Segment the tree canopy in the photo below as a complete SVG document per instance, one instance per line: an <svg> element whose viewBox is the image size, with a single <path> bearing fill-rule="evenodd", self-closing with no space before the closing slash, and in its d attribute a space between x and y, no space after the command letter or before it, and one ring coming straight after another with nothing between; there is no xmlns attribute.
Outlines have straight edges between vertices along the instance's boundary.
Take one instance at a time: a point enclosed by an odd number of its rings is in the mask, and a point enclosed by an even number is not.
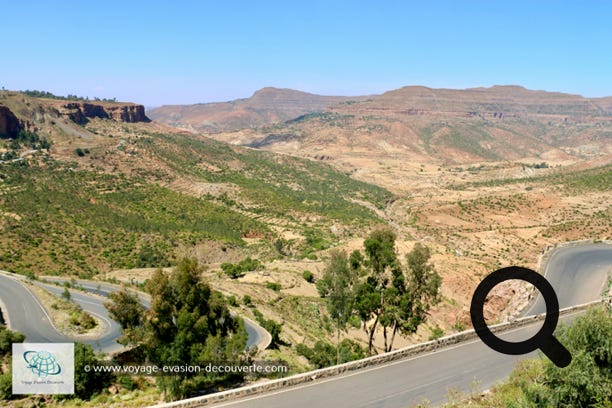
<svg viewBox="0 0 612 408"><path fill-rule="evenodd" d="M238 361L243 355L245 349L247 336L243 321L232 316L229 311L226 300L221 293L212 289L201 277L202 269L195 259L186 258L181 260L173 272L169 274L159 269L154 272L146 287L151 296L151 308L143 312L139 307L137 298L125 292L120 292L113 297L113 303L107 306L128 334L124 336L126 343L139 346L148 361L159 366L166 365L204 365L208 363ZM235 379L236 374L227 375L201 373L177 377L157 377L158 384L168 398L183 398L199 390L210 388L216 384Z"/></svg>
<svg viewBox="0 0 612 408"><path fill-rule="evenodd" d="M345 253L336 251L331 253L323 278L316 283L321 296L328 299L328 310L333 318L342 315L345 323L352 314L356 314L362 321L364 330L368 333L370 354L372 353L374 340L378 328L382 327L385 351L391 351L397 333L407 335L416 332L418 326L426 320L428 311L438 300L438 295L441 279L430 262L431 252L427 247L419 243L406 255L404 264L400 261L395 248L396 235L391 229L381 229L372 232L364 241L365 256L359 251L355 251L347 258Z"/></svg>

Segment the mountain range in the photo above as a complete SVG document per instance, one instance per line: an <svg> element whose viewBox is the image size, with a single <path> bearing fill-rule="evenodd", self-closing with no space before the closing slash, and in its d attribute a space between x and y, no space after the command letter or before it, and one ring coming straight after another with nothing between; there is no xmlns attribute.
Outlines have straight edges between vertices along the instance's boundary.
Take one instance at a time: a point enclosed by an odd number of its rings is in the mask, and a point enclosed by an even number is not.
<svg viewBox="0 0 612 408"><path fill-rule="evenodd" d="M249 98L242 99L226 102L189 105L168 105L153 109L148 112L149 116L155 120L179 128L199 132L215 133L265 125L289 120L304 114L325 110L329 106L349 100L361 100L365 97L324 96L288 89L281 89L269 87L257 91Z"/></svg>
<svg viewBox="0 0 612 408"><path fill-rule="evenodd" d="M519 86L498 86L460 90L408 86L379 95L356 97L334 97L320 96L284 89L264 88L249 98L226 103L163 107L147 112L154 120L184 129L208 132L209 136L221 141L301 156L333 158L357 155L398 156L414 161L431 161L444 164L508 160L527 158L547 160L561 160L606 155L612 151L612 97L590 98L563 93L529 90Z"/></svg>

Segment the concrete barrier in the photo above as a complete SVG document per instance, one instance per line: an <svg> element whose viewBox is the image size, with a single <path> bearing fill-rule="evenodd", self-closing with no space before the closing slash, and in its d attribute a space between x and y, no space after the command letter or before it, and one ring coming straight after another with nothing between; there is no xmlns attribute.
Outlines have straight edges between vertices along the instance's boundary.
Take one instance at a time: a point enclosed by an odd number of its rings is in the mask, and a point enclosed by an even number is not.
<svg viewBox="0 0 612 408"><path fill-rule="evenodd" d="M465 331L416 345L410 346L383 354L335 366L320 369L262 383L188 399L155 405L150 408L190 408L203 407L210 404L228 401L254 395L287 388L321 379L340 375L348 372L379 365L429 352L478 337L474 330L470 329ZM509 330L527 325L545 319L546 313L522 318L513 321L490 326L490 330L495 333ZM584 304L570 307L560 310L560 315L565 315L573 313L603 302L603 299Z"/></svg>

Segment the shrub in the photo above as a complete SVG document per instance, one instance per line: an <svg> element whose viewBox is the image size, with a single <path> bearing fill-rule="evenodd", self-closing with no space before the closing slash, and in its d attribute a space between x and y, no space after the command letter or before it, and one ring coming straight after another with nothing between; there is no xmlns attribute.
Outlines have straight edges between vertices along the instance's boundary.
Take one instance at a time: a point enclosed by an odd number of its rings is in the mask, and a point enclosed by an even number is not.
<svg viewBox="0 0 612 408"><path fill-rule="evenodd" d="M315 347L310 348L303 344L298 344L296 348L297 353L307 358L312 365L316 368L322 368L335 365L339 356L339 364L364 358L366 355L366 350L353 340L345 339L339 344L339 353L337 353L337 347L324 341L317 341L314 346Z"/></svg>
<svg viewBox="0 0 612 408"><path fill-rule="evenodd" d="M8 373L0 374L0 400L8 400L14 397L12 393L12 375L9 371Z"/></svg>
<svg viewBox="0 0 612 408"><path fill-rule="evenodd" d="M307 270L305 270L302 275L304 279L305 280L310 283L311 283L314 281L314 277L313 273Z"/></svg>
<svg viewBox="0 0 612 408"><path fill-rule="evenodd" d="M79 343L75 343L74 347L75 377L75 395L83 400L87 400L104 389L110 382L113 376L109 373L97 372L90 370L85 371L84 366L93 366L103 364L102 360L95 355L91 346Z"/></svg>
<svg viewBox="0 0 612 408"><path fill-rule="evenodd" d="M431 331L431 335L429 336L429 340L435 340L443 336L444 334L444 332L440 327L436 326Z"/></svg>
<svg viewBox="0 0 612 408"><path fill-rule="evenodd" d="M359 329L361 326L361 321L358 315L353 315L349 317L348 322L353 328Z"/></svg>
<svg viewBox="0 0 612 408"><path fill-rule="evenodd" d="M269 282L266 284L266 288L276 291L280 291L281 287L281 286L279 283L275 282Z"/></svg>
<svg viewBox="0 0 612 408"><path fill-rule="evenodd" d="M259 260L248 257L236 264L228 263L222 263L221 268L230 278L235 279L244 276L245 273L249 271L254 271L263 268L263 264Z"/></svg>

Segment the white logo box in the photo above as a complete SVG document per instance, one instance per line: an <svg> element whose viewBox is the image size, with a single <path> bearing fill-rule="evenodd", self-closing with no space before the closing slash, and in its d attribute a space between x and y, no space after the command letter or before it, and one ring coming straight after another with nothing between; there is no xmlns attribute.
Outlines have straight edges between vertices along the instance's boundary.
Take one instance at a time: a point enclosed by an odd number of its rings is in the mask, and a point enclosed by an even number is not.
<svg viewBox="0 0 612 408"><path fill-rule="evenodd" d="M74 343L12 343L12 394L74 394Z"/></svg>

